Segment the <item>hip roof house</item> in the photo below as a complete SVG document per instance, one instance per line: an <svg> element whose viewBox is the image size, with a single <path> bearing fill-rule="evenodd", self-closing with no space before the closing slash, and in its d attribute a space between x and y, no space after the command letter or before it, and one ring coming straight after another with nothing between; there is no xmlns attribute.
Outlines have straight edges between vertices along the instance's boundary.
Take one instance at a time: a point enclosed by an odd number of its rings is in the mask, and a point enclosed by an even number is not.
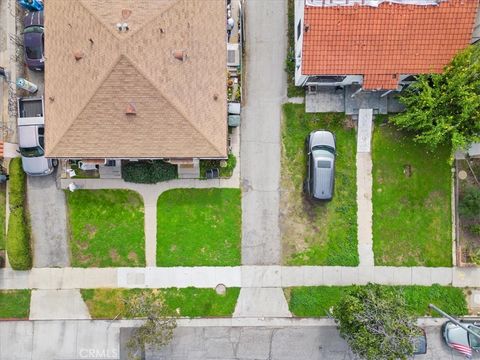
<svg viewBox="0 0 480 360"><path fill-rule="evenodd" d="M174 159L227 158L227 118L225 0L80 0L74 1L50 0L45 2L45 52L46 56L45 83L45 105L46 153L47 157L85 159L146 159L163 158Z"/></svg>
<svg viewBox="0 0 480 360"><path fill-rule="evenodd" d="M342 85L359 84L365 90L396 90L403 81L408 81L412 75L424 73L439 73L458 51L468 46L471 40L478 6L478 0L296 0L295 9L295 49L296 63L295 82L296 86L315 85Z"/></svg>

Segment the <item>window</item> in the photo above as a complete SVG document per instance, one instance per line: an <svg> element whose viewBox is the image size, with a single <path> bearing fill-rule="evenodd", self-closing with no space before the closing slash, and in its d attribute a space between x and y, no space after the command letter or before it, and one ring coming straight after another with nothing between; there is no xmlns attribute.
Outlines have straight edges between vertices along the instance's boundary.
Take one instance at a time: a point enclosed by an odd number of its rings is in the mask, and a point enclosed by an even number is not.
<svg viewBox="0 0 480 360"><path fill-rule="evenodd" d="M311 76L310 78L309 76L308 82L317 83L338 83L343 81L346 77L347 76Z"/></svg>
<svg viewBox="0 0 480 360"><path fill-rule="evenodd" d="M302 23L301 19L300 19L297 25L297 40L298 40L301 34L301 29L302 31L301 25L301 21Z"/></svg>

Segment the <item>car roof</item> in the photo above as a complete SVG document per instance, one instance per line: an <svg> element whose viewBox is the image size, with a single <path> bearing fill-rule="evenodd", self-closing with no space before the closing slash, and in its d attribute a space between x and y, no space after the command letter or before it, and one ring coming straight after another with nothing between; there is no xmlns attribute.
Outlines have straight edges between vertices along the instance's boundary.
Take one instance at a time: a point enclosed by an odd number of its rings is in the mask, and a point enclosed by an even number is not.
<svg viewBox="0 0 480 360"><path fill-rule="evenodd" d="M35 26L43 26L44 24L44 15L43 11L35 11L33 12L28 12L24 19L24 27Z"/></svg>
<svg viewBox="0 0 480 360"><path fill-rule="evenodd" d="M30 125L32 126L19 126L18 129L19 146L23 148L34 147L38 146L39 145L38 140L38 126L34 125Z"/></svg>
<svg viewBox="0 0 480 360"><path fill-rule="evenodd" d="M314 175L313 183L314 185L313 194L315 198L320 199L328 199L332 198L333 194L333 175L334 167L333 158L321 155L317 157L313 157Z"/></svg>

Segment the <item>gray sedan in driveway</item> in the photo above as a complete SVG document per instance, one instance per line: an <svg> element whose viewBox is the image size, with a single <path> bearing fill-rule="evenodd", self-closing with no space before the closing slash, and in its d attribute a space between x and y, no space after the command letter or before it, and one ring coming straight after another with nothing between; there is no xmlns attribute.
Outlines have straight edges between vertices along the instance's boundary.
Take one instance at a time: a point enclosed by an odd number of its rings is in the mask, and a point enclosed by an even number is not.
<svg viewBox="0 0 480 360"><path fill-rule="evenodd" d="M311 198L319 200L331 200L334 193L335 162L336 152L336 144L334 134L329 131L323 130L318 130L310 133L306 140L308 158L307 163L307 177L304 186L304 190Z"/></svg>

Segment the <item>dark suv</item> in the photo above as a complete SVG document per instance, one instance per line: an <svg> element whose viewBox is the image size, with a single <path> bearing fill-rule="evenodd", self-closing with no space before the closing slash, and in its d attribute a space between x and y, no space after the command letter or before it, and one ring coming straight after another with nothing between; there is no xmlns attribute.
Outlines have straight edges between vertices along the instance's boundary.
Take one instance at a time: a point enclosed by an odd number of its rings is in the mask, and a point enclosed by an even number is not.
<svg viewBox="0 0 480 360"><path fill-rule="evenodd" d="M43 11L37 11L35 12L29 12L24 19L24 30L23 34L24 38L25 56L25 61L30 70L43 71L44 69L44 16Z"/></svg>

